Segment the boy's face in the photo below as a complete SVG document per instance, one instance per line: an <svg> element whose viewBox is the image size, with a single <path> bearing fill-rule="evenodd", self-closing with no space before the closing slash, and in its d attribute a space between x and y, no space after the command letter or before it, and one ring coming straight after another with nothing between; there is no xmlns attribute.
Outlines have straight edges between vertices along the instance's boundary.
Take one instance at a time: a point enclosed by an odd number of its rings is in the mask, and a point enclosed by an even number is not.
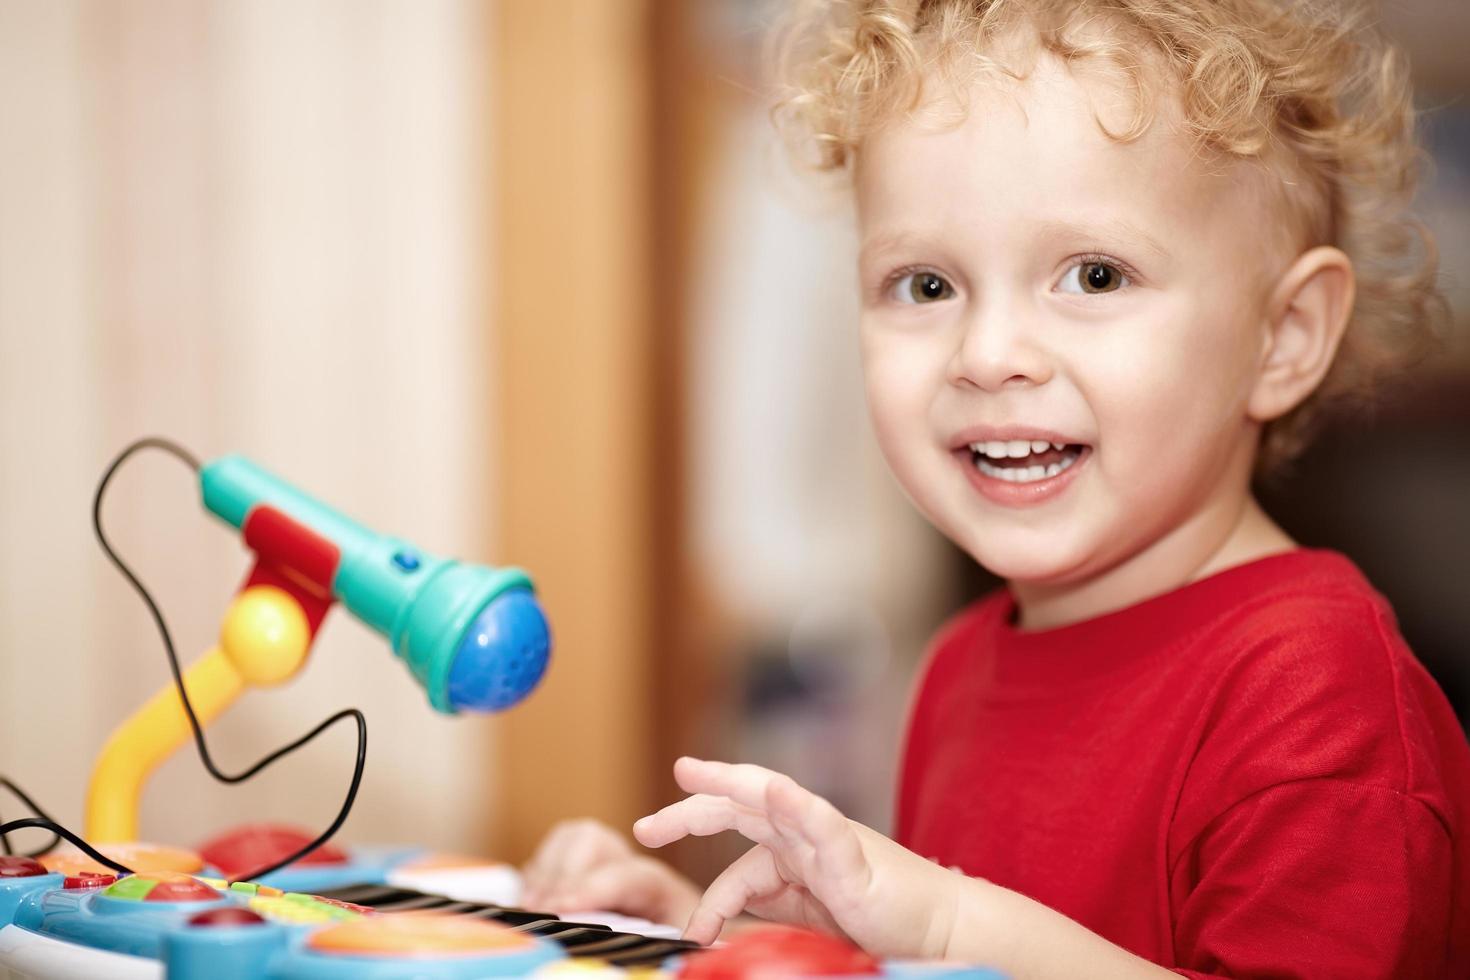
<svg viewBox="0 0 1470 980"><path fill-rule="evenodd" d="M862 342L867 393L880 445L903 487L929 519L987 568L1009 580L1054 584L1078 582L1099 574L1244 502L1258 429L1245 408L1264 351L1264 306L1272 275L1285 267L1284 235L1245 170L1217 165L1212 176L1175 128L1178 112L1164 101L1144 137L1127 145L1108 140L1094 119L1095 103L1112 129L1122 129L1128 105L1112 83L1079 81L1055 59L1043 55L1026 82L975 84L963 124L952 126L898 120L862 143L855 175L861 238Z"/></svg>

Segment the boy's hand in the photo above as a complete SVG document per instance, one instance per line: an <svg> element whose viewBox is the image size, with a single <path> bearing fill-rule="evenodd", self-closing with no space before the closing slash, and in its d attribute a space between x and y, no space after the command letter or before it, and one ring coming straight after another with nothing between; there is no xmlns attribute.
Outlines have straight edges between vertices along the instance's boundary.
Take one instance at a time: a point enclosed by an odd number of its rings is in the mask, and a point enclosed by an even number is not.
<svg viewBox="0 0 1470 980"><path fill-rule="evenodd" d="M726 921L746 910L764 918L816 928L844 935L874 955L939 958L946 952L964 878L930 862L867 827L845 818L835 807L783 775L755 766L703 761L685 757L674 768L677 783L692 795L634 823L634 835L646 846L659 847L689 835L706 836L733 829L757 844L720 874L698 902L685 931L686 938L702 943L713 942Z"/></svg>
<svg viewBox="0 0 1470 980"><path fill-rule="evenodd" d="M558 913L592 910L605 910L682 927L699 901L699 888L659 860L634 852L625 838L608 826L592 819L559 822L552 828L522 872L524 885L520 904L525 908Z"/></svg>

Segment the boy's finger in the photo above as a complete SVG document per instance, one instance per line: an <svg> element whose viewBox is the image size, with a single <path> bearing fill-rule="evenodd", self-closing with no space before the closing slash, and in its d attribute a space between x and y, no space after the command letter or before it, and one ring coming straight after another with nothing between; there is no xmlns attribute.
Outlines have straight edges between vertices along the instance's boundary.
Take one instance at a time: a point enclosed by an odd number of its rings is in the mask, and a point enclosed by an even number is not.
<svg viewBox="0 0 1470 980"><path fill-rule="evenodd" d="M793 833L810 846L816 872L831 882L849 882L852 877L866 872L867 864L859 838L850 821L827 800L802 788L787 777L778 775L770 781L767 791L767 811L778 832Z"/></svg>
<svg viewBox="0 0 1470 980"><path fill-rule="evenodd" d="M597 868L569 887L554 905L547 906L546 910L560 914L569 912L599 910L655 920L663 913L669 897L666 893L665 880L655 862L647 858L637 858Z"/></svg>
<svg viewBox="0 0 1470 980"><path fill-rule="evenodd" d="M599 864L616 860L630 851L617 833L594 821L574 821L558 825L534 858L534 870L528 865L523 902L545 901L565 890L571 882Z"/></svg>
<svg viewBox="0 0 1470 980"><path fill-rule="evenodd" d="M529 883L544 876L545 870L565 833L565 823L558 823L543 837L532 856L524 865L522 871L524 880Z"/></svg>
<svg viewBox="0 0 1470 980"><path fill-rule="evenodd" d="M744 911L751 902L773 896L788 885L780 874L773 853L764 846L757 846L748 851L724 870L705 892L692 915L684 932L684 938L707 946L717 939L725 922Z"/></svg>
<svg viewBox="0 0 1470 980"><path fill-rule="evenodd" d="M708 836L728 830L735 830L754 842L763 843L774 841L776 835L764 813L738 804L725 797L696 794L663 808L654 814L642 818L633 825L634 837L647 847L660 847L687 836Z"/></svg>
<svg viewBox="0 0 1470 980"><path fill-rule="evenodd" d="M745 806L760 809L764 809L766 788L772 778L778 775L772 771L752 764L732 764L689 757L682 757L675 762L674 772L677 784L687 792L726 796Z"/></svg>
<svg viewBox="0 0 1470 980"><path fill-rule="evenodd" d="M574 881L543 903L545 911L560 913L576 910L601 910L632 914L630 906L636 904L638 884L632 862L621 862L596 869Z"/></svg>
<svg viewBox="0 0 1470 980"><path fill-rule="evenodd" d="M806 920L806 914L810 899L789 887L765 897L754 897L747 901L745 911L762 919L780 923L803 924Z"/></svg>
<svg viewBox="0 0 1470 980"><path fill-rule="evenodd" d="M631 858L631 853L622 840L606 832L580 834L571 838L550 871L542 888L542 895L557 895L575 889L579 881L595 868L611 863L622 863Z"/></svg>
<svg viewBox="0 0 1470 980"><path fill-rule="evenodd" d="M735 765L683 757L676 764L675 775L685 790L726 795L739 804L767 814L773 826L791 848L804 842L820 852L832 841L849 830L846 818L829 802L801 786L788 776L757 766L745 764ZM853 859L852 847L848 847L838 863L839 868Z"/></svg>
<svg viewBox="0 0 1470 980"><path fill-rule="evenodd" d="M554 825L541 842L522 870L522 891L520 902L532 902L544 888L559 852L566 842L570 830L568 822L564 821Z"/></svg>
<svg viewBox="0 0 1470 980"><path fill-rule="evenodd" d="M746 911L760 918L776 922L792 924L846 938L846 934L829 912L820 902L790 886L768 897L754 898L747 902Z"/></svg>

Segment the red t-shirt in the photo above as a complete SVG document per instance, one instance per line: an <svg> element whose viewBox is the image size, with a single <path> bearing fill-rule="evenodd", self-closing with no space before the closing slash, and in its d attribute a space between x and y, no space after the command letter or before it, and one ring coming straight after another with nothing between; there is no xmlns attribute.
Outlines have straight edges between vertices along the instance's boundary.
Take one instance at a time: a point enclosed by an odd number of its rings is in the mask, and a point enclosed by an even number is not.
<svg viewBox="0 0 1470 980"><path fill-rule="evenodd" d="M1004 591L971 605L943 628L933 645L911 715L898 801L897 840L917 853L1037 899L1136 954L1189 976L1353 978L1470 976L1470 747L1442 693L1405 646L1389 607L1346 558L1330 551L1299 550L1242 565L1125 609L1069 626L1027 633L1013 626L1014 600Z"/></svg>

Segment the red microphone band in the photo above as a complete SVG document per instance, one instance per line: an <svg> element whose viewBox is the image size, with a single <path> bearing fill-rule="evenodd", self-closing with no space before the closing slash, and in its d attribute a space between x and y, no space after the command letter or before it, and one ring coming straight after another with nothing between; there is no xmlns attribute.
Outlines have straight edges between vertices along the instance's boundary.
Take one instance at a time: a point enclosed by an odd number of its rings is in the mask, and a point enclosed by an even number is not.
<svg viewBox="0 0 1470 980"><path fill-rule="evenodd" d="M340 560L340 551L335 544L276 509L267 505L260 505L251 510L243 525L243 537L247 546L256 553L258 559L241 589L257 585L269 585L282 589L299 602L306 616L310 635L314 636L333 601L331 588Z"/></svg>

